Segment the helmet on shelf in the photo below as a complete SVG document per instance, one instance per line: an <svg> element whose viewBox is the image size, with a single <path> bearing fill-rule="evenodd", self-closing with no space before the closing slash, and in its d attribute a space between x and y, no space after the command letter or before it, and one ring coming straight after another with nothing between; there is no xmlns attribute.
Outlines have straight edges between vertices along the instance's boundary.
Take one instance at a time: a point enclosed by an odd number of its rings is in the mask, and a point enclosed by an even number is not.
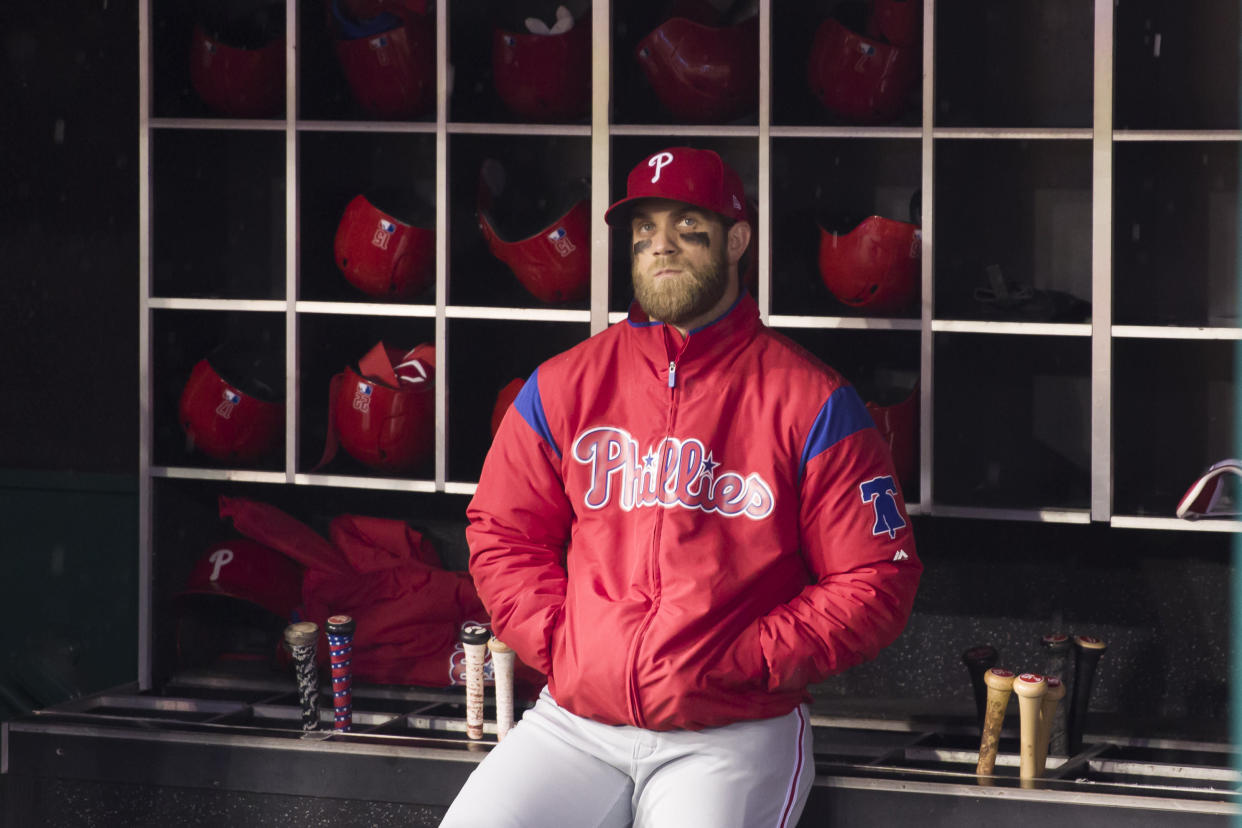
<svg viewBox="0 0 1242 828"><path fill-rule="evenodd" d="M546 303L561 303L581 300L587 295L590 281L590 223L588 199L579 196L573 184L560 203L531 197L528 188L511 183L503 165L497 159L486 159L480 171L477 217L479 227L493 255L507 265L524 287L539 300ZM572 202L566 210L563 206L563 200Z"/></svg>
<svg viewBox="0 0 1242 828"><path fill-rule="evenodd" d="M921 45L923 3L919 0L869 0L866 24L866 32L868 36L897 46L910 47L917 47Z"/></svg>
<svg viewBox="0 0 1242 828"><path fill-rule="evenodd" d="M807 79L811 91L824 107L837 116L851 123L872 124L892 121L902 113L921 76L921 49L919 43L901 45L864 33L867 26L851 26L847 22L849 15L824 19L815 32L807 66ZM897 30L901 27L898 14L894 11L889 21L880 20L874 24Z"/></svg>
<svg viewBox="0 0 1242 828"><path fill-rule="evenodd" d="M526 382L520 378L515 378L502 387L498 393L494 405L490 422L490 431L492 438L494 438L506 413L517 397Z"/></svg>
<svg viewBox="0 0 1242 828"><path fill-rule="evenodd" d="M823 283L838 300L851 307L863 309L874 315L908 313L915 307L921 294L921 231L918 225L872 214L845 232L833 232L820 223L818 265Z"/></svg>
<svg viewBox="0 0 1242 828"><path fill-rule="evenodd" d="M416 12L408 7L395 4L364 4L333 0L331 7L336 32L335 49L351 93L360 109L369 116L383 120L416 118L427 113L436 101L436 39L434 15ZM374 13L374 17L358 17L354 15Z"/></svg>
<svg viewBox="0 0 1242 828"><path fill-rule="evenodd" d="M386 298L405 298L419 294L430 285L434 277L435 251L435 229L417 226L377 206L380 197L360 194L354 197L345 208L337 229L334 242L335 261L340 271L353 286L371 296Z"/></svg>
<svg viewBox="0 0 1242 828"><path fill-rule="evenodd" d="M502 26L494 27L492 35L492 68L495 90L503 105L517 117L531 121L560 122L577 120L587 113L591 91L591 29L589 15L576 20L564 5L557 7L557 17L552 27L537 18L526 18L525 32Z"/></svg>
<svg viewBox="0 0 1242 828"><path fill-rule="evenodd" d="M192 30L189 57L191 86L202 101L217 114L239 118L270 118L283 116L285 84L285 25L283 4L266 3L239 14L208 14L195 24Z"/></svg>
<svg viewBox="0 0 1242 828"><path fill-rule="evenodd" d="M918 459L919 413L920 386L916 380L912 390L899 390L900 397L891 402L887 401L893 394L882 394L883 399L866 401L865 406L890 449L895 469L903 487L910 490L914 485Z"/></svg>
<svg viewBox="0 0 1242 828"><path fill-rule="evenodd" d="M285 418L283 387L273 366L261 355L218 349L215 353L198 361L182 391L179 402L179 421L191 447L221 462L252 463L272 454L283 441Z"/></svg>
<svg viewBox="0 0 1242 828"><path fill-rule="evenodd" d="M665 21L641 40L635 49L635 58L663 107L674 117L689 123L728 122L754 110L758 102L758 17L753 15L732 25L716 26L683 17L675 17Z"/></svg>
<svg viewBox="0 0 1242 828"><path fill-rule="evenodd" d="M360 360L335 378L332 385L331 418L337 440L353 458L370 467L383 472L407 471L427 460L434 450L435 428L434 400L435 347L427 342L407 351L386 346L381 341Z"/></svg>
<svg viewBox="0 0 1242 828"><path fill-rule="evenodd" d="M176 595L176 645L178 662L183 666L204 666L221 662L270 664L278 659L282 628L301 614L304 567L280 552L250 539L239 538L211 544L195 564L182 588Z"/></svg>

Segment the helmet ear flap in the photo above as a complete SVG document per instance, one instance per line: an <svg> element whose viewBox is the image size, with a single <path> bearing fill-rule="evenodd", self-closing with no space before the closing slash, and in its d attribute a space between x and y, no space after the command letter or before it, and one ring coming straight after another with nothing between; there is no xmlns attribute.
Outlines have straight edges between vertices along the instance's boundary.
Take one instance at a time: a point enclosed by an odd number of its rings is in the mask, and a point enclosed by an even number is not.
<svg viewBox="0 0 1242 828"><path fill-rule="evenodd" d="M559 6L552 26L536 18L527 18L526 32L496 27L492 35L492 77L497 96L508 111L522 120L540 122L562 122L578 120L586 115L591 93L591 30L589 13L576 21L565 6Z"/></svg>
<svg viewBox="0 0 1242 828"><path fill-rule="evenodd" d="M689 123L729 122L755 110L758 102L758 15L753 15L734 25L722 27L705 25L680 16L668 19L640 41L633 55L661 105L677 120Z"/></svg>
<svg viewBox="0 0 1242 828"><path fill-rule="evenodd" d="M871 124L891 121L902 114L921 77L921 49L917 46L900 46L860 33L833 16L823 21L815 32L807 67L807 82L812 93L829 112L850 123Z"/></svg>
<svg viewBox="0 0 1242 828"><path fill-rule="evenodd" d="M381 120L410 119L425 115L434 103L436 85L434 16L403 10L400 15L383 12L369 19L358 21L351 18L347 10L342 10L340 0L336 0L331 4L337 31L335 48L342 71L357 105L368 116Z"/></svg>
<svg viewBox="0 0 1242 828"><path fill-rule="evenodd" d="M378 471L392 473L410 470L425 462L434 450L435 424L434 404L435 348L428 342L406 352L380 345L372 349L358 366L349 366L331 386L331 418L335 438L355 460ZM376 357L387 362L381 376L363 366Z"/></svg>
<svg viewBox="0 0 1242 828"><path fill-rule="evenodd" d="M346 280L363 293L380 298L396 299L413 297L426 290L434 279L435 251L434 228L420 227L382 209L368 195L358 194L346 206L338 225L334 240L334 250L337 266Z"/></svg>
<svg viewBox="0 0 1242 828"><path fill-rule="evenodd" d="M918 226L872 215L847 232L837 233L820 226L819 269L825 287L842 303L876 314L908 313L917 303L921 292L921 232Z"/></svg>
<svg viewBox="0 0 1242 828"><path fill-rule="evenodd" d="M563 193L564 200L574 200L569 208L546 223L551 199L527 197L526 183L513 180L498 160L488 158L482 165L478 184L476 217L479 229L493 255L507 266L518 280L531 294L544 303L558 304L583 300L589 292L590 274L590 220L588 199L579 197L576 183Z"/></svg>
<svg viewBox="0 0 1242 828"><path fill-rule="evenodd" d="M245 15L228 15L209 11L193 26L189 51L190 84L198 96L211 110L226 117L249 118L267 118L281 116L284 102L285 72L284 4L267 3Z"/></svg>
<svg viewBox="0 0 1242 828"><path fill-rule="evenodd" d="M180 396L178 407L179 421L191 450L197 450L218 461L233 463L252 463L263 459L273 453L282 442L286 404L270 399L264 399L225 379L205 357L196 364ZM252 389L268 385L257 377L249 377L248 382Z"/></svg>

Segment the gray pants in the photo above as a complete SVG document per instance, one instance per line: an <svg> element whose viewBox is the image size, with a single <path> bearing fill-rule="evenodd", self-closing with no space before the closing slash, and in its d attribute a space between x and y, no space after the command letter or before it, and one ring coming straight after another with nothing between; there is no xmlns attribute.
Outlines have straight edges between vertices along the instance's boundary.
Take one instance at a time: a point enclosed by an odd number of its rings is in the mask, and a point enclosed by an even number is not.
<svg viewBox="0 0 1242 828"><path fill-rule="evenodd" d="M545 689L537 702L469 777L441 824L441 828L494 828L498 826L645 828L791 828L797 823L814 779L811 730L805 705L777 718L744 722L698 731L655 732L628 726L608 726L575 715L558 706Z"/></svg>

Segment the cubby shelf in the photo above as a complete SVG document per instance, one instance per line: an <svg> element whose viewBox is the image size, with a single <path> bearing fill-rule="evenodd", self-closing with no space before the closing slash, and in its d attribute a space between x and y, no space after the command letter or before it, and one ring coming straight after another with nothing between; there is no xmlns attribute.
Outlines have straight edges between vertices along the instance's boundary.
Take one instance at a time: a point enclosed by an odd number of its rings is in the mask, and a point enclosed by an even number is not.
<svg viewBox="0 0 1242 828"><path fill-rule="evenodd" d="M1207 0L1167 7L1155 0L1024 0L1003 4L923 0L922 78L902 115L883 125L844 125L815 107L800 56L823 9L791 0L760 0L759 92L754 113L728 123L694 124L663 117L630 61L636 27L656 14L657 3L591 3L593 56L589 108L571 123L521 123L504 114L488 85L486 4L436 3L436 103L417 120L376 120L356 112L306 5L286 0L285 118L216 117L194 98L184 62L186 11L177 3L141 2L140 192L142 553L150 568L161 514L152 491L155 480L384 491L442 496L472 495L486 441L485 414L503 378L528 375L539 360L626 317L626 248L602 221L634 161L663 146L686 142L718 149L740 172L758 208L758 297L766 322L811 348L862 388L882 377L920 384L919 473L909 495L913 514L1181 531L1239 531L1239 521L1180 522L1172 515L1177 496L1206 465L1232 454L1233 399L1237 251L1238 72L1217 74L1212 90L1189 82L1198 64L1177 46L1226 27ZM307 472L323 436L302 432L322 420L322 389L298 385L363 355L329 352L338 338L357 350L371 332L437 346L435 460L413 477ZM168 348L208 341L215 316L222 331L263 317L283 349L288 409L283 458L262 469L198 467L175 447L174 374L193 362ZM589 184L591 286L588 298L562 306L538 303L488 253L476 223L477 157L508 153L547 182L577 174ZM396 183L414 189L433 214L436 263L432 285L409 301L378 301L333 283L330 231L351 190ZM867 316L834 300L816 273L816 223L828 211L891 214L921 212L921 301L905 316ZM1004 316L978 299L988 267L1001 268L1014 289L1054 298L1044 317ZM1144 454L1158 430L1180 433L1177 458L1136 483L1117 487L1129 456ZM1133 359L1145 370L1184 375L1185 403L1146 411ZM1168 26L1163 63L1152 63L1149 27ZM221 167L195 171L166 165L209 153ZM201 237L210 230L223 236L204 263ZM1069 297L1076 316L1058 319L1056 301ZM969 70L952 62L964 53L985 61ZM1141 160L1158 151L1169 175ZM1196 249L1190 266L1178 270L1186 244ZM245 220L223 221L237 207Z"/></svg>

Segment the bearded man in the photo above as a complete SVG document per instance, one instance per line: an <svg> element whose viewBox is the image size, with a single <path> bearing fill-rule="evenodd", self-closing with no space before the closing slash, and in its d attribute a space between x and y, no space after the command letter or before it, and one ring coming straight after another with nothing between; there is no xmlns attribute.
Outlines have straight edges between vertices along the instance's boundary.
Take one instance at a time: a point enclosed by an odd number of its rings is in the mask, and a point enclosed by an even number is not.
<svg viewBox="0 0 1242 828"><path fill-rule="evenodd" d="M548 678L538 701L474 771L444 818L443 826L791 826L797 823L814 778L807 686L876 656L904 630L922 569L889 450L855 390L835 371L760 321L757 303L739 283L738 269L751 239L741 178L713 151L674 146L644 159L629 173L626 197L608 208L607 223L630 228L635 299L628 318L536 368L501 424L467 513L470 569L497 636Z"/></svg>

